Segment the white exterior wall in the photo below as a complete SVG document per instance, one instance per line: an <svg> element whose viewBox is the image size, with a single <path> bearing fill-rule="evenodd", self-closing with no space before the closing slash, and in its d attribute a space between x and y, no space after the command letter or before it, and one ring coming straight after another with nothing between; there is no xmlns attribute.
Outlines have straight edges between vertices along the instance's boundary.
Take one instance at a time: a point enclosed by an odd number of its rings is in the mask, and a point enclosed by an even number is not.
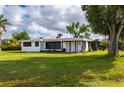
<svg viewBox="0 0 124 93"><path fill-rule="evenodd" d="M88 51L88 41L86 41L86 47L85 51Z"/></svg>
<svg viewBox="0 0 124 93"><path fill-rule="evenodd" d="M35 42L30 42L32 43L31 46L32 47L24 47L22 42L21 44L21 50L25 52L40 52L40 42L38 47L35 46Z"/></svg>
<svg viewBox="0 0 124 93"><path fill-rule="evenodd" d="M21 50L27 52L38 52L43 51L47 51L50 49L46 49L46 42L43 41L39 42L39 46L37 47L36 48L35 43L36 42L32 41L32 46L30 47L23 47L23 43L21 43ZM76 44L76 52L83 52L82 49L82 41L80 42L77 41ZM69 42L63 42L63 48L67 49L66 50L66 52L70 52L70 49ZM71 52L75 52L75 42L71 42ZM85 51L88 51L88 41L85 41L85 47L86 45ZM56 49L56 51L62 51L62 49Z"/></svg>
<svg viewBox="0 0 124 93"><path fill-rule="evenodd" d="M63 48L67 49L66 48L66 42L63 42Z"/></svg>

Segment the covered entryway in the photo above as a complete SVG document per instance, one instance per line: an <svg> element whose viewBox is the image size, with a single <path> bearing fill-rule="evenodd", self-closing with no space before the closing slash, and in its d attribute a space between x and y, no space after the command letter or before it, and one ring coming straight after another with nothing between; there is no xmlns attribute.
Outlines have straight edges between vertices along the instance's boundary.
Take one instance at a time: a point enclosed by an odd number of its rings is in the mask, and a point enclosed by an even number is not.
<svg viewBox="0 0 124 93"><path fill-rule="evenodd" d="M66 52L76 52L74 53L79 52L85 52L86 46L86 42L84 41L68 41L70 42L66 42Z"/></svg>
<svg viewBox="0 0 124 93"><path fill-rule="evenodd" d="M61 42L59 41L55 42L46 42L46 49L49 51L62 51Z"/></svg>

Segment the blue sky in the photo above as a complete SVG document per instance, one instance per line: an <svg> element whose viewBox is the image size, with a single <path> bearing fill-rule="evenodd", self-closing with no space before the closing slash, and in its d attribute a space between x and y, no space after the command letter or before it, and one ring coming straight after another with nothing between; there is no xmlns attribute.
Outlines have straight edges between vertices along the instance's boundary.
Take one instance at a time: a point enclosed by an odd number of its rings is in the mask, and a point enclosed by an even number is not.
<svg viewBox="0 0 124 93"><path fill-rule="evenodd" d="M71 35L66 33L66 25L67 25L73 22L79 22L85 24L87 24L87 21L85 17L85 13L81 11L81 6L45 6L47 5L41 6L29 6L22 5L18 6L0 6L0 14L4 14L4 16L9 20L7 21L13 25L7 27L7 33L6 33L1 37L4 38L10 38L12 33L25 30L26 31L28 32L31 38L37 38L41 37L46 38L55 38L58 32L59 33L63 33L65 39L66 38L72 37ZM97 36L95 36L95 37L99 37ZM94 34L93 36L94 38Z"/></svg>

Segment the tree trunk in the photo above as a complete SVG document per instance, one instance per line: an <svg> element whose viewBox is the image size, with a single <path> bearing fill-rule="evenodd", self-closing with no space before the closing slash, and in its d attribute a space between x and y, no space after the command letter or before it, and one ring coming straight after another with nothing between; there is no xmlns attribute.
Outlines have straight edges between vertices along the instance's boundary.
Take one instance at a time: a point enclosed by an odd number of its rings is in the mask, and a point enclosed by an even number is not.
<svg viewBox="0 0 124 93"><path fill-rule="evenodd" d="M108 50L108 54L111 56L118 56L119 55L118 46L119 37L122 30L124 26L123 27L124 19L120 25L120 28L119 26L117 30L115 23L114 25L113 23L112 30L110 33L109 46Z"/></svg>
<svg viewBox="0 0 124 93"><path fill-rule="evenodd" d="M108 52L110 56L118 56L119 55L118 48L118 38L116 34L117 33L113 31L111 34L110 40L109 43L109 48Z"/></svg>

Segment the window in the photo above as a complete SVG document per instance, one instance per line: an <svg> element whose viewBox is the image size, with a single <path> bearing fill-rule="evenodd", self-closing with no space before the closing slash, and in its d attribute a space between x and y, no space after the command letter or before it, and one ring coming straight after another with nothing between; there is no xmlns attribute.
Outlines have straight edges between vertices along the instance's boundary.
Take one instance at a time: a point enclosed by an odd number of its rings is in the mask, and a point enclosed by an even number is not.
<svg viewBox="0 0 124 93"><path fill-rule="evenodd" d="M39 46L39 42L35 42L35 46L38 47Z"/></svg>
<svg viewBox="0 0 124 93"><path fill-rule="evenodd" d="M23 46L26 47L30 47L31 46L31 42L23 42Z"/></svg>
<svg viewBox="0 0 124 93"><path fill-rule="evenodd" d="M61 42L46 42L46 49L61 49Z"/></svg>

